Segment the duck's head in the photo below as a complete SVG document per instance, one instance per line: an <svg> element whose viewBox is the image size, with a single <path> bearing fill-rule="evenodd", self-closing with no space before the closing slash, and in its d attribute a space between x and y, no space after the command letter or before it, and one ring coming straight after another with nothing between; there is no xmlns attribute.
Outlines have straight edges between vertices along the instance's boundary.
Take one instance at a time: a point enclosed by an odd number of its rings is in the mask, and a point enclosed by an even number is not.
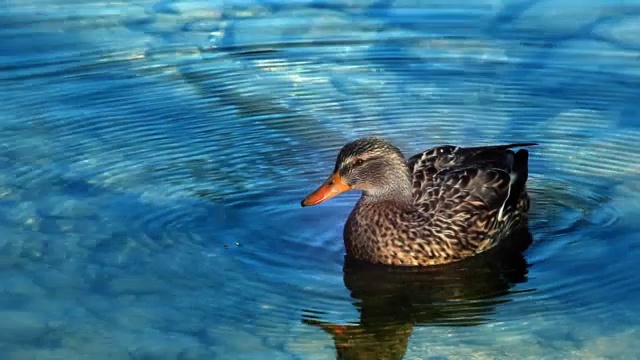
<svg viewBox="0 0 640 360"><path fill-rule="evenodd" d="M341 193L351 190L360 190L364 192L364 197L373 200L389 200L402 201L409 200L411 196L411 185L409 173L405 158L400 150L392 144L385 140L373 137L366 137L346 144L341 150L337 158L333 174L317 189L306 197L302 202L302 206L309 206L321 203Z"/></svg>

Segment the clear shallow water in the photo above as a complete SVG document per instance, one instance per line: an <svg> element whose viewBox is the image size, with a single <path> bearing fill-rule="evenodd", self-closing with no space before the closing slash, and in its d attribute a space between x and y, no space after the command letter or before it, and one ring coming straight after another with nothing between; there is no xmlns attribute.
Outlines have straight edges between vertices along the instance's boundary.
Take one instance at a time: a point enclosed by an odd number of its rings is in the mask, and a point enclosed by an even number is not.
<svg viewBox="0 0 640 360"><path fill-rule="evenodd" d="M0 348L8 359L316 359L335 359L336 349L347 358L403 355L405 359L510 358L632 358L639 357L640 279L635 269L640 250L637 217L640 213L639 54L640 3L612 1L586 7L569 1L504 1L432 2L418 6L411 2L222 1L104 3L8 1L2 4L0 39L0 163L0 232L1 301ZM539 141L531 156L532 244L523 257L507 256L486 265L482 260L425 275L343 272L342 225L358 194L345 195L319 207L301 209L298 202L328 175L339 147L348 140L370 134L388 137L409 155L440 143L475 145L515 141Z"/></svg>

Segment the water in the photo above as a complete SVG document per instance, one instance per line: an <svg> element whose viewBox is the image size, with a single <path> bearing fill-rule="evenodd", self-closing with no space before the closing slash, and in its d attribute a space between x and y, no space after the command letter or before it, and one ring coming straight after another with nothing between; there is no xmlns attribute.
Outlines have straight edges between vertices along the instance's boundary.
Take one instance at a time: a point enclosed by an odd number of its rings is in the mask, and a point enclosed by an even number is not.
<svg viewBox="0 0 640 360"><path fill-rule="evenodd" d="M636 267L640 252L640 175L640 62L640 1L602 1L588 5L571 1L276 1L185 1L81 2L3 1L0 19L0 164L0 289L0 351L8 359L333 359L337 353L346 358L464 359L473 358L635 358L640 356L640 284ZM531 154L532 246L522 255L483 258L425 274L343 271L342 225L358 194L346 194L318 207L301 209L298 202L328 176L341 144L367 134L385 136L410 155L434 145L448 143L475 145L519 141L540 142Z"/></svg>

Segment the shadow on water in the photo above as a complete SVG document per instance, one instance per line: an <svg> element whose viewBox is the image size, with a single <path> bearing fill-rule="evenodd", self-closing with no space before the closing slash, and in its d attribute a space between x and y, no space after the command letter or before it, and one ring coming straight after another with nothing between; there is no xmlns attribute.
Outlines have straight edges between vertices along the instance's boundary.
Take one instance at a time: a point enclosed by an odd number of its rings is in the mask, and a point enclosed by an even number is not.
<svg viewBox="0 0 640 360"><path fill-rule="evenodd" d="M344 284L350 292L360 316L359 323L343 325L322 321L322 313L307 311L303 317L303 322L322 329L333 337L337 359L403 359L414 326L474 326L488 323L500 304L510 301L507 296L515 284L526 282L529 265L522 254L532 244L532 237L528 228L524 227L502 246L462 262L425 269L409 269L363 264L347 258L343 270Z"/></svg>

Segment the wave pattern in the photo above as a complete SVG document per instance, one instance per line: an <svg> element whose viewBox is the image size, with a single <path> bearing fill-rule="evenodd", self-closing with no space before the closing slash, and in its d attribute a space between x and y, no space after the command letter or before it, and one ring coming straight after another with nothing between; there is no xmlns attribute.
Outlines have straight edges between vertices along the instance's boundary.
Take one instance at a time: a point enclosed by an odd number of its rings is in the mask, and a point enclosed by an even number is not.
<svg viewBox="0 0 640 360"><path fill-rule="evenodd" d="M145 357L208 358L242 354L246 358L305 358L330 354L328 332L341 352L347 339L356 342L363 353L410 358L531 355L541 357L593 352L585 344L637 330L639 285L634 263L640 254L638 238L640 139L638 92L639 77L637 31L638 5L581 8L572 21L556 19L550 1L436 2L420 7L404 2L297 1L136 1L130 4L43 2L5 4L0 35L5 54L0 58L0 166L0 232L0 276L7 280L0 306L4 319L19 319L2 328L0 340L17 358L84 353L99 358ZM531 154L532 245L523 257L497 267L491 262L424 275L352 272L345 266L341 227L358 195L348 194L319 207L300 209L299 200L328 176L341 144L364 135L385 136L409 154L443 143L474 145L519 141L540 142ZM371 341L371 331L388 341L381 345Z"/></svg>

